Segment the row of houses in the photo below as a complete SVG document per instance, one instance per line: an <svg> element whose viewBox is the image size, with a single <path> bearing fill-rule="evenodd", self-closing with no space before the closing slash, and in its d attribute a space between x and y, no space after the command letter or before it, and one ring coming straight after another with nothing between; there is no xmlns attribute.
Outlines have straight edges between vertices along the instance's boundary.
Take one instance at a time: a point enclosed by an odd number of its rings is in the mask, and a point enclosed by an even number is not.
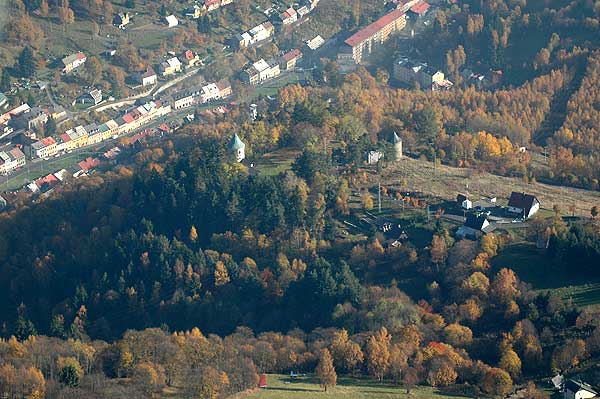
<svg viewBox="0 0 600 399"><path fill-rule="evenodd" d="M221 81L200 86L191 87L172 96L162 98L163 103L169 103L173 109L177 110L189 107L196 104L202 104L228 97L232 94L232 89L228 80L223 79Z"/></svg>
<svg viewBox="0 0 600 399"><path fill-rule="evenodd" d="M208 13L230 4L233 3L233 0L205 0L195 4L189 8L184 11L185 16L191 18L196 19Z"/></svg>
<svg viewBox="0 0 600 399"><path fill-rule="evenodd" d="M276 59L271 59L267 61L261 59L256 62L246 69L242 75L243 80L247 83L252 84L258 84L275 77L279 75L281 70L279 63Z"/></svg>
<svg viewBox="0 0 600 399"><path fill-rule="evenodd" d="M259 84L265 81L280 75L282 70L290 70L296 67L297 64L304 54L298 49L293 49L279 57L278 59L274 58L266 61L263 58L255 62L242 73L242 78L246 83L253 84Z"/></svg>
<svg viewBox="0 0 600 399"><path fill-rule="evenodd" d="M36 107L31 107L26 103L23 104L8 111L0 116L0 136L4 136L12 132L16 129L30 130L46 124L49 118L53 118L55 120L59 120L66 116L66 110L61 106L55 106L46 108Z"/></svg>
<svg viewBox="0 0 600 399"><path fill-rule="evenodd" d="M159 101L150 101L129 111L121 117L114 120L110 120L99 125L93 123L85 126L78 126L54 137L46 137L40 140L35 141L30 144L25 146L25 154L30 158L48 158L53 156L62 152L66 152L89 145L99 143L103 141L135 130L150 122L171 112L171 104L163 104Z"/></svg>
<svg viewBox="0 0 600 399"><path fill-rule="evenodd" d="M272 23L268 21L266 21L254 27L246 32L237 35L231 40L231 44L233 48L239 49L243 49L255 44L263 41L273 36L275 29Z"/></svg>

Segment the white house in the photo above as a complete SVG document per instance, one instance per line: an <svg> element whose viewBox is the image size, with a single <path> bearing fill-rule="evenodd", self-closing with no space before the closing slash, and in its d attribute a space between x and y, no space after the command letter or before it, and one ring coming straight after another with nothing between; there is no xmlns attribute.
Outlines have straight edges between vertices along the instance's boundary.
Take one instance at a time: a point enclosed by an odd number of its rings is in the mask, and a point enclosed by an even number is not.
<svg viewBox="0 0 600 399"><path fill-rule="evenodd" d="M523 193L516 192L512 192L509 200L508 207L509 212L517 214L525 219L528 219L538 212L540 207L540 203L535 196Z"/></svg>
<svg viewBox="0 0 600 399"><path fill-rule="evenodd" d="M373 165L378 163L378 162L384 158L384 153L380 151L369 151L367 154L367 162L369 165Z"/></svg>
<svg viewBox="0 0 600 399"><path fill-rule="evenodd" d="M473 214L468 214L465 221L464 225L460 227L457 231L456 235L460 238L478 238L482 235L488 232L492 229L489 222L485 216L477 216Z"/></svg>
<svg viewBox="0 0 600 399"><path fill-rule="evenodd" d="M598 397L599 393L591 386L587 384L580 381L570 379L565 382L564 387L564 391L563 395L564 399L582 399L593 398Z"/></svg>
<svg viewBox="0 0 600 399"><path fill-rule="evenodd" d="M173 15L170 15L165 17L166 24L167 24L169 28L177 26L179 23L177 18Z"/></svg>

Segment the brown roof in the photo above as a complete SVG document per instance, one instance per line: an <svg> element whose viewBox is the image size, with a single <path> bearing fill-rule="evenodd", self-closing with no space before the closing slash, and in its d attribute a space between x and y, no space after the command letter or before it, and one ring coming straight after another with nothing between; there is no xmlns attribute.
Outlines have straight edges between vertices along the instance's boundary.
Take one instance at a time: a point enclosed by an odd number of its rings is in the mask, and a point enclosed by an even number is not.
<svg viewBox="0 0 600 399"><path fill-rule="evenodd" d="M535 196L523 193L516 192L512 192L509 201L508 206L511 207L523 209L528 213L531 208L537 200Z"/></svg>
<svg viewBox="0 0 600 399"><path fill-rule="evenodd" d="M410 8L411 11L417 14L421 15L425 13L430 7L430 5L426 2L422 0Z"/></svg>
<svg viewBox="0 0 600 399"><path fill-rule="evenodd" d="M401 9L397 9L385 15L376 21L367 26L348 38L345 43L352 47L357 45L375 34L386 26L402 17L404 13Z"/></svg>
<svg viewBox="0 0 600 399"><path fill-rule="evenodd" d="M294 49L284 54L282 57L285 61L289 61L295 58L302 56L302 52L298 49Z"/></svg>

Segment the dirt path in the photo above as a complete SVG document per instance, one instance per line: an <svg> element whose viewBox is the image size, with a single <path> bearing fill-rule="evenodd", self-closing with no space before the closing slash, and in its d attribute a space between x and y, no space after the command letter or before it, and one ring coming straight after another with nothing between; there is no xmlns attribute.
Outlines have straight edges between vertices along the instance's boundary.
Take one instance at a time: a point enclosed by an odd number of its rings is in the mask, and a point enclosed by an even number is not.
<svg viewBox="0 0 600 399"><path fill-rule="evenodd" d="M400 186L403 179L406 179L407 189L411 190L420 191L428 195L449 199L455 199L458 193L466 193L468 184L468 192L473 198L484 197L497 197L499 202L507 200L512 191L526 192L535 195L541 203L543 209L552 210L554 203L558 205L564 214L569 213L568 207L574 204L576 208L576 215L589 217L592 206L596 205L600 206L600 192L574 188L537 183L529 184L517 178L503 177L484 172L479 173L471 169L456 168L442 165L437 167L435 178L433 172L433 163L405 157L396 163L385 168L382 173L382 179L386 184Z"/></svg>

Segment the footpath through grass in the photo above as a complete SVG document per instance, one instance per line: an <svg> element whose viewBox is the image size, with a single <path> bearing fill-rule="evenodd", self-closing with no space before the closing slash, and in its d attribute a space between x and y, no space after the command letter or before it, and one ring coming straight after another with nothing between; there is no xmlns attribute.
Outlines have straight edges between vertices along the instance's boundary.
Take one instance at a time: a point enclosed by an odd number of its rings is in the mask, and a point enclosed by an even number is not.
<svg viewBox="0 0 600 399"><path fill-rule="evenodd" d="M287 375L268 375L268 388L238 395L234 399L293 399L316 398L341 399L369 399L386 398L390 399L401 398L459 399L468 397L451 394L445 394L431 387L418 387L412 390L410 394L406 394L406 389L385 383L381 384L373 380L360 378L338 377L338 385L325 391L318 385L318 379L311 375L292 380Z"/></svg>

